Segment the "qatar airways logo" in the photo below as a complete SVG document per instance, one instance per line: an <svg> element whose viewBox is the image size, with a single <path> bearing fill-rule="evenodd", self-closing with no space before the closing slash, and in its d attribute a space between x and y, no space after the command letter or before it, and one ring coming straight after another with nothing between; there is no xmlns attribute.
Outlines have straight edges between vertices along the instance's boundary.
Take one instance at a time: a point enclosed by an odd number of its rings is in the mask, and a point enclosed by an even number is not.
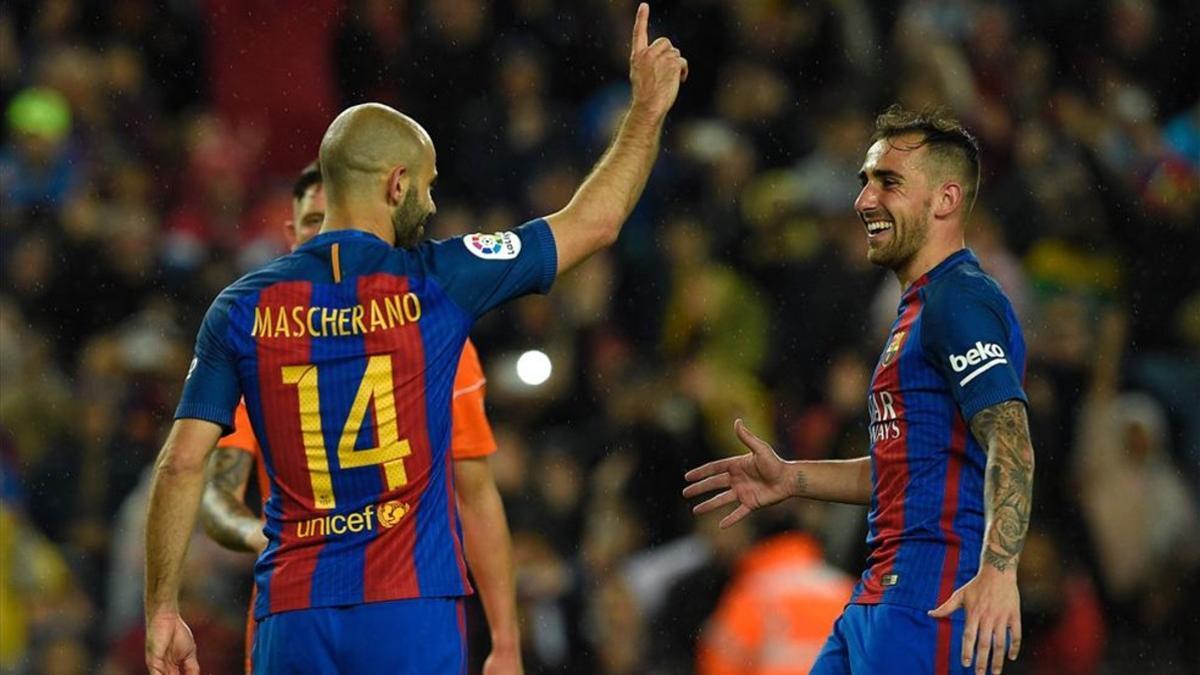
<svg viewBox="0 0 1200 675"><path fill-rule="evenodd" d="M950 366L956 374L973 369L958 382L962 387L983 373L998 365L1008 363L1005 352L999 344L993 343L986 344L977 341L972 349L962 355L950 354L949 359Z"/></svg>
<svg viewBox="0 0 1200 675"><path fill-rule="evenodd" d="M899 439L901 435L901 429L897 412L895 398L891 392L884 390L870 392L868 402L868 411L870 419L869 432L872 444L882 441Z"/></svg>

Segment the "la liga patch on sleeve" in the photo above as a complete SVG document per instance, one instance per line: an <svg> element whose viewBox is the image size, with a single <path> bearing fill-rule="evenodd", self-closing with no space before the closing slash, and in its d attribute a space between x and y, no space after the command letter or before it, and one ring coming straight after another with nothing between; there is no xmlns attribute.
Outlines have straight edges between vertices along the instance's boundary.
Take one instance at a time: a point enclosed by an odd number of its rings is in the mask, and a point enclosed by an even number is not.
<svg viewBox="0 0 1200 675"><path fill-rule="evenodd" d="M521 251L521 241L519 236L513 232L508 231L489 234L481 233L475 233L465 236L463 241L468 251L477 257L489 260L508 260L515 259Z"/></svg>

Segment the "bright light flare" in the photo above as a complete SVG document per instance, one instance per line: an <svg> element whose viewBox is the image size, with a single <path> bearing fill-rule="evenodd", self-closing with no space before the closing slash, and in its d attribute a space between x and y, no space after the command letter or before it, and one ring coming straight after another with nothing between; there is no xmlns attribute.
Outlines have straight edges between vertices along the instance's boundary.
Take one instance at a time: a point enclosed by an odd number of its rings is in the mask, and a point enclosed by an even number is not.
<svg viewBox="0 0 1200 675"><path fill-rule="evenodd" d="M552 365L548 356L540 350L531 350L523 353L518 359L516 364L517 374L520 380L528 386L539 386L548 380L552 372Z"/></svg>

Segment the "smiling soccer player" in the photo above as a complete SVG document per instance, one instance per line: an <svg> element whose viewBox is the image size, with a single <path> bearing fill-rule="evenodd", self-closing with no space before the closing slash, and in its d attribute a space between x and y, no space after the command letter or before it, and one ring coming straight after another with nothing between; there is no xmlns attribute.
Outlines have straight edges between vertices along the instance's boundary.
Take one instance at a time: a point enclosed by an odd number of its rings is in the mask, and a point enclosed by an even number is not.
<svg viewBox="0 0 1200 675"><path fill-rule="evenodd" d="M938 113L913 113L894 106L876 119L876 133L859 175L863 187L854 205L868 236L868 260L893 271L904 290L898 311L872 379L868 399L871 456L847 461L784 462L739 421L734 426L752 453L713 462L688 472L685 497L723 490L694 509L698 514L736 503L721 525L730 525L756 509L793 496L869 505L869 564L811 673L903 673L1000 672L1005 654L1015 660L1022 639L1016 568L1030 517L1034 459L1022 386L1025 345L1012 305L964 244L964 231L979 185L979 150L975 138L956 121Z"/></svg>

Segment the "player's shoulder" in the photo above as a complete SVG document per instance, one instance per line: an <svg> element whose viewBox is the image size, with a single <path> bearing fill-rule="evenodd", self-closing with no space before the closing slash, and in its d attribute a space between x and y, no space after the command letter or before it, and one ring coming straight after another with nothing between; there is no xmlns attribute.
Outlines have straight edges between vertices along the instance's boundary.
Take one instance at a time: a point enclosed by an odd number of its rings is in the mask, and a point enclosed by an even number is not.
<svg viewBox="0 0 1200 675"><path fill-rule="evenodd" d="M291 253L275 259L261 267L245 274L223 289L214 302L214 306L229 306L244 298L255 294L270 286L282 282L300 280L301 278L298 274L299 260L296 253Z"/></svg>
<svg viewBox="0 0 1200 675"><path fill-rule="evenodd" d="M982 305L997 310L1001 310L1009 305L1008 299L999 284L980 267L978 260L968 249L955 255L957 260L934 278L922 289L926 314L940 315L958 308Z"/></svg>

